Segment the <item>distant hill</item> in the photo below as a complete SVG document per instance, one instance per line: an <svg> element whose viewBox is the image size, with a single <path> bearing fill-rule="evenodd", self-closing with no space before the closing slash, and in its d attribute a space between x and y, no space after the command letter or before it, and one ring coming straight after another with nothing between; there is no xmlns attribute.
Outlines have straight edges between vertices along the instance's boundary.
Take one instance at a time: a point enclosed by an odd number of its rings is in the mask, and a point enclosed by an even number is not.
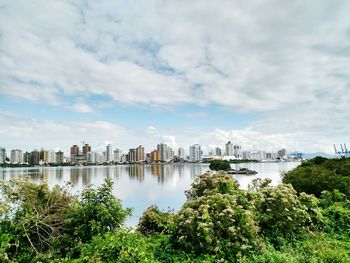
<svg viewBox="0 0 350 263"><path fill-rule="evenodd" d="M319 156L327 158L336 158L340 156L338 156L333 154L329 154L322 152L318 152L314 153L304 153L303 156L304 159L311 159L315 157Z"/></svg>

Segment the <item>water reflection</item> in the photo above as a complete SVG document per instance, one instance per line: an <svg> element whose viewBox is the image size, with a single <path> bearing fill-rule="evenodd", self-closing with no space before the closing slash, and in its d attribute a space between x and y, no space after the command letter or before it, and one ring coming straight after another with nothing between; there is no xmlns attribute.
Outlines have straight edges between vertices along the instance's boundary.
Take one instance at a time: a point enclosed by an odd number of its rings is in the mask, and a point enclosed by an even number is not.
<svg viewBox="0 0 350 263"><path fill-rule="evenodd" d="M29 168L7 169L0 169L0 180L8 180L19 177L28 176L35 182L46 181L51 188L55 185L63 185L69 181L72 185L71 189L72 193L81 192L86 186L91 184L96 185L102 184L105 178L109 178L113 179L114 183L113 193L122 200L123 207L130 207L134 208L133 216L126 222L130 225L135 225L145 209L152 204L156 204L162 209L179 209L185 200L184 190L189 189L195 177L203 173L209 169L207 164L160 164L158 165L128 165L106 166L76 167L49 167ZM256 176L236 175L235 177L239 182L242 188L246 188L252 179L259 177L262 178L271 178L274 184L280 183L281 179L280 172L294 168L299 163L284 163L274 164L253 163L249 164L242 164L232 165L233 168L245 167L259 172Z"/></svg>

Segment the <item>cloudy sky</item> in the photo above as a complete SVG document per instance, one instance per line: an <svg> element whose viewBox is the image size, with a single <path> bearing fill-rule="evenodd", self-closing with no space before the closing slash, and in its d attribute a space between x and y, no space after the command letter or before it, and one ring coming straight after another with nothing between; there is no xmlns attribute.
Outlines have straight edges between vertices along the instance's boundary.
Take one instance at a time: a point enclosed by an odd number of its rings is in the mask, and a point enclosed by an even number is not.
<svg viewBox="0 0 350 263"><path fill-rule="evenodd" d="M163 0L104 1L62 0L0 0L0 144L8 149L59 148L67 152L70 145L84 141L90 143L95 150L102 151L108 142L125 150L141 144L151 151L159 141L175 147L199 143L206 148L223 145L228 139L248 150L276 150L282 147L307 152L331 152L334 143L350 142L350 0L297 0L291 1L261 0L257 1Z"/></svg>

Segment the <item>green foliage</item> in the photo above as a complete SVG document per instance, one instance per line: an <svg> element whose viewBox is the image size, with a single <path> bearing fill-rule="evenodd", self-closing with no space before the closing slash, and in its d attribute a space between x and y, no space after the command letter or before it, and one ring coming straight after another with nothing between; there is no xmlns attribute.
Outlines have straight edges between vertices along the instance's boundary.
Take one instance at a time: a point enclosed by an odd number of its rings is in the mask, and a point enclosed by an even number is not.
<svg viewBox="0 0 350 263"><path fill-rule="evenodd" d="M54 239L58 237L64 232L65 220L69 214L70 204L74 198L64 189L57 186L50 190L46 184L35 184L26 180L12 180L6 183L2 182L0 186L2 194L2 203L4 203L3 207L7 207L3 210L0 225L1 239L5 242L1 244L1 249L6 257L11 258L17 255L21 255L23 261L30 261L32 256L45 252L52 248Z"/></svg>
<svg viewBox="0 0 350 263"><path fill-rule="evenodd" d="M99 187L97 189L90 186L84 189L80 199L72 205L72 210L68 220L68 227L71 231L72 236L82 242L88 242L94 235L103 234L109 231L112 231L116 228L122 225L127 216L131 215L131 210L129 209L124 210L119 200L115 198L112 192L112 187L113 183L110 179L106 179L104 183Z"/></svg>
<svg viewBox="0 0 350 263"><path fill-rule="evenodd" d="M315 158L304 162L296 168L283 174L283 182L292 184L295 190L299 192L305 192L309 194L313 194L318 197L319 197L324 190L330 191L337 190L349 197L350 197L350 158L328 159L321 157L317 157Z"/></svg>
<svg viewBox="0 0 350 263"><path fill-rule="evenodd" d="M179 212L162 212L155 206L151 206L143 213L135 232L123 226L124 219L131 213L130 209L123 209L119 200L114 197L112 191L112 182L108 180L99 188L87 187L79 197L72 196L63 188L55 187L50 190L46 184L35 184L28 181L13 181L0 183L0 262L189 262L346 262L350 262L350 203L343 184L338 181L327 191L321 187L316 190L320 198L302 192L297 193L291 184L281 184L273 188L269 179L254 179L247 191L240 189L238 183L223 171L206 173L196 178L190 190L186 191L187 200ZM316 159L303 163L285 178L293 178L299 187L310 188L310 178L301 176L306 171L323 171L323 177L316 177L323 185L329 178L325 174L347 177L348 159L332 161L322 158Z"/></svg>
<svg viewBox="0 0 350 263"><path fill-rule="evenodd" d="M81 256L82 262L121 262L125 263L144 262L158 262L153 254L154 250L151 245L145 237L138 233L132 233L125 230L118 230L118 231L106 233L105 235L101 236L97 236L93 238L91 242L83 246Z"/></svg>
<svg viewBox="0 0 350 263"><path fill-rule="evenodd" d="M214 160L210 161L209 169L217 171L221 170L226 171L231 169L230 162L226 160Z"/></svg>
<svg viewBox="0 0 350 263"><path fill-rule="evenodd" d="M298 196L296 192L291 185L280 184L276 188L266 187L260 189L259 193L261 196L260 204L258 208L259 222L262 234L270 238L277 239L281 236L285 238L297 233L299 233L309 229L313 222L308 210L309 210L308 206L312 206L313 202L317 202L317 199L311 196L304 194L302 196Z"/></svg>
<svg viewBox="0 0 350 263"><path fill-rule="evenodd" d="M150 235L158 233L169 233L169 226L171 223L173 217L172 213L168 212L164 212L160 211L158 207L153 205L146 209L146 210L143 214L140 219L136 230L145 235Z"/></svg>
<svg viewBox="0 0 350 263"><path fill-rule="evenodd" d="M212 195L202 196L186 202L176 218L175 227L173 237L177 245L186 251L198 254L205 252L211 254L223 254L225 258L235 258L242 254L251 252L256 250L259 246L258 228L255 220L255 216L248 207L249 203L243 191L237 191L235 195L217 193Z"/></svg>
<svg viewBox="0 0 350 263"><path fill-rule="evenodd" d="M235 192L239 187L238 182L232 179L232 177L224 172L216 172L214 173L205 173L197 177L191 186L191 189L185 192L187 199L194 199L201 196L208 195L212 195L216 193L227 194Z"/></svg>

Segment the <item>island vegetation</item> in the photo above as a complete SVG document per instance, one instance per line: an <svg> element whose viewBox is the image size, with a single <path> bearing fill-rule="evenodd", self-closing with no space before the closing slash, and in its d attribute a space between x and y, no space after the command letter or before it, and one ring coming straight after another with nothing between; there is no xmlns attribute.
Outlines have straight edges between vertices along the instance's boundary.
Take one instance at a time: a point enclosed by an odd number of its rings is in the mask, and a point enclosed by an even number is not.
<svg viewBox="0 0 350 263"><path fill-rule="evenodd" d="M345 185L349 176L350 159L326 160L316 158L302 164L292 171L284 174L283 183L273 187L270 180L254 179L247 190L240 189L237 181L223 171L206 173L197 177L189 190L185 192L187 198L180 211L163 211L155 206L149 207L142 216L136 229L130 229L124 225L124 221L131 213L131 209L123 208L121 202L112 195L112 182L108 179L98 188L88 187L78 196L71 195L66 187L55 187L50 190L47 184L35 184L26 180L12 180L8 182L1 182L0 225L0 262L282 262L350 262L350 215L349 184ZM324 189L310 187L313 176ZM328 184L330 178L337 178L333 184Z"/></svg>

